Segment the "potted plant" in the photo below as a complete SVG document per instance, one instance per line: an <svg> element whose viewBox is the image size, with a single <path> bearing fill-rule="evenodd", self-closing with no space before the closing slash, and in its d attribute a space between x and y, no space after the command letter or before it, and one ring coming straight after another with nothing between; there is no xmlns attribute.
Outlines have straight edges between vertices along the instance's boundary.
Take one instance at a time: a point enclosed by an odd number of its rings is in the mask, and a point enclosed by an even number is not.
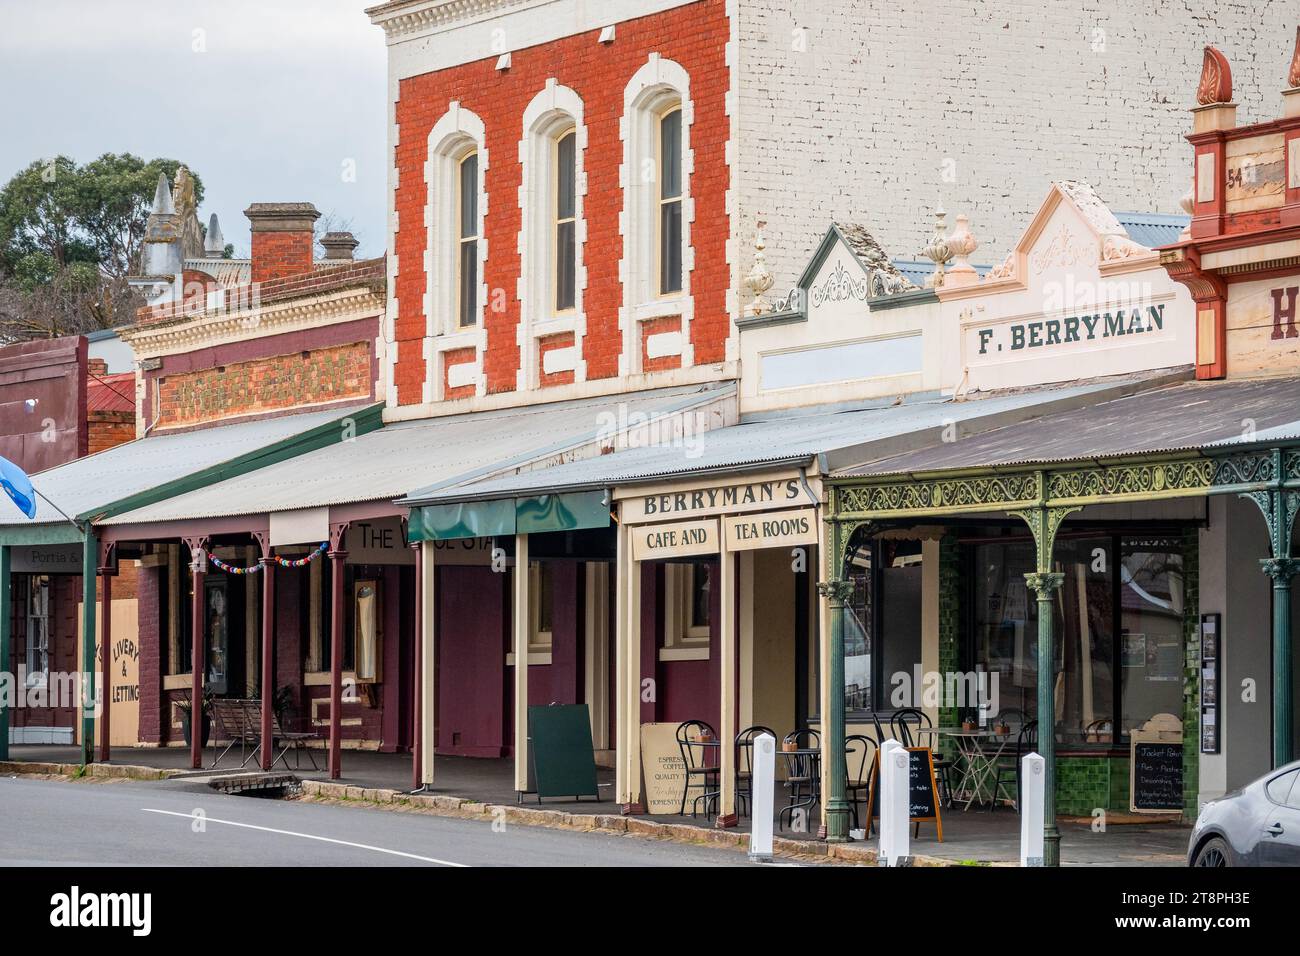
<svg viewBox="0 0 1300 956"><path fill-rule="evenodd" d="M180 713L182 727L183 739L188 746L192 744L191 730L192 724L192 699L189 695L176 700L176 706ZM210 714L212 695L206 690L201 697L201 746L206 747L209 743L211 732L211 718Z"/></svg>

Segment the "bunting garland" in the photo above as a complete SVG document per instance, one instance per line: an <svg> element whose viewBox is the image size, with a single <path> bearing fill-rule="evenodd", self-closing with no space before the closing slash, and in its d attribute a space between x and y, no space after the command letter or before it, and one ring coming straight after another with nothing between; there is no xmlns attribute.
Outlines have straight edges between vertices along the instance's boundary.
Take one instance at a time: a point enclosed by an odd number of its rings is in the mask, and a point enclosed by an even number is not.
<svg viewBox="0 0 1300 956"><path fill-rule="evenodd" d="M272 555L273 560L281 567L294 568L305 566L319 557L327 551L329 542L322 542L316 550L299 559L288 559L278 555ZM227 573L235 575L247 575L259 572L263 567L260 563L247 567L240 567L229 564L221 560L210 552L205 552L207 559L217 568Z"/></svg>

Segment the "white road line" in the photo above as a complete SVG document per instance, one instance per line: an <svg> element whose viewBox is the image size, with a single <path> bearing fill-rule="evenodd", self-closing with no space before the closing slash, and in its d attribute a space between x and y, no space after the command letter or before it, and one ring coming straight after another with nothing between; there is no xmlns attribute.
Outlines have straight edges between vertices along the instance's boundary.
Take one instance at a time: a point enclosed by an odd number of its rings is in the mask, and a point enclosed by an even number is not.
<svg viewBox="0 0 1300 956"><path fill-rule="evenodd" d="M365 844L310 834L255 825L189 813L149 808L140 808L145 812L172 816L209 823L222 824L242 828L362 849L436 864L450 867L467 868L468 865Z"/></svg>

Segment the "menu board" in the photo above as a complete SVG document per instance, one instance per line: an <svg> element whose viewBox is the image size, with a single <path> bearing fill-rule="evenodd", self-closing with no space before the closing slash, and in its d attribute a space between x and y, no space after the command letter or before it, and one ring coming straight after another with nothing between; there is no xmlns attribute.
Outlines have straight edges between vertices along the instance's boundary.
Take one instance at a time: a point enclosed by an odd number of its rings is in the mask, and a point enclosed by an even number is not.
<svg viewBox="0 0 1300 956"><path fill-rule="evenodd" d="M942 842L942 826L932 750L927 747L908 747L909 757L909 821L913 823L935 822L938 842ZM874 759L867 817L873 819L879 817L879 809L876 799L880 781L880 753L877 749Z"/></svg>
<svg viewBox="0 0 1300 956"><path fill-rule="evenodd" d="M1179 742L1134 741L1131 746L1131 809L1136 812L1181 812L1183 808L1183 744Z"/></svg>

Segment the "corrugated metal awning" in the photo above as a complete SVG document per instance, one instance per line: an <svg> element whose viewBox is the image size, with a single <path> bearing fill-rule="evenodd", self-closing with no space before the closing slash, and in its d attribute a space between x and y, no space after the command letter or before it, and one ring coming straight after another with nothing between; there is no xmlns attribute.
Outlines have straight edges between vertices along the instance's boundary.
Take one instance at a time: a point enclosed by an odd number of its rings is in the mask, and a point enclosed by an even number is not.
<svg viewBox="0 0 1300 956"><path fill-rule="evenodd" d="M524 495L607 488L656 480L807 464L818 458L826 468L835 468L838 462L857 462L874 455L883 457L940 440L947 428L983 430L1053 414L1058 410L1141 391L1169 376L1127 376L1109 381L1000 393L958 401L931 395L864 408L786 412L646 448L634 448L596 458L444 488L427 488L411 493L402 503L417 505L509 498Z"/></svg>
<svg viewBox="0 0 1300 956"><path fill-rule="evenodd" d="M373 432L248 474L109 519L105 524L122 525L268 513L361 502L391 501L420 486L443 487L597 452L599 445L629 422L652 421L684 412L711 408L734 399L734 383L680 387L394 423Z"/></svg>
<svg viewBox="0 0 1300 956"><path fill-rule="evenodd" d="M1300 436L1300 378L1190 382L1168 386L1059 413L1048 420L992 430L948 443L935 443L915 451L840 469L835 477L869 476L1046 464L1187 451L1213 452Z"/></svg>
<svg viewBox="0 0 1300 956"><path fill-rule="evenodd" d="M369 405L277 417L172 434L153 434L45 471L31 477L37 490L69 515L81 519L95 519L148 504L202 486L339 441L347 435L361 434L380 425L380 405ZM0 537L37 525L66 523L65 518L44 501L39 501L36 517L30 522L6 499L0 502Z"/></svg>

